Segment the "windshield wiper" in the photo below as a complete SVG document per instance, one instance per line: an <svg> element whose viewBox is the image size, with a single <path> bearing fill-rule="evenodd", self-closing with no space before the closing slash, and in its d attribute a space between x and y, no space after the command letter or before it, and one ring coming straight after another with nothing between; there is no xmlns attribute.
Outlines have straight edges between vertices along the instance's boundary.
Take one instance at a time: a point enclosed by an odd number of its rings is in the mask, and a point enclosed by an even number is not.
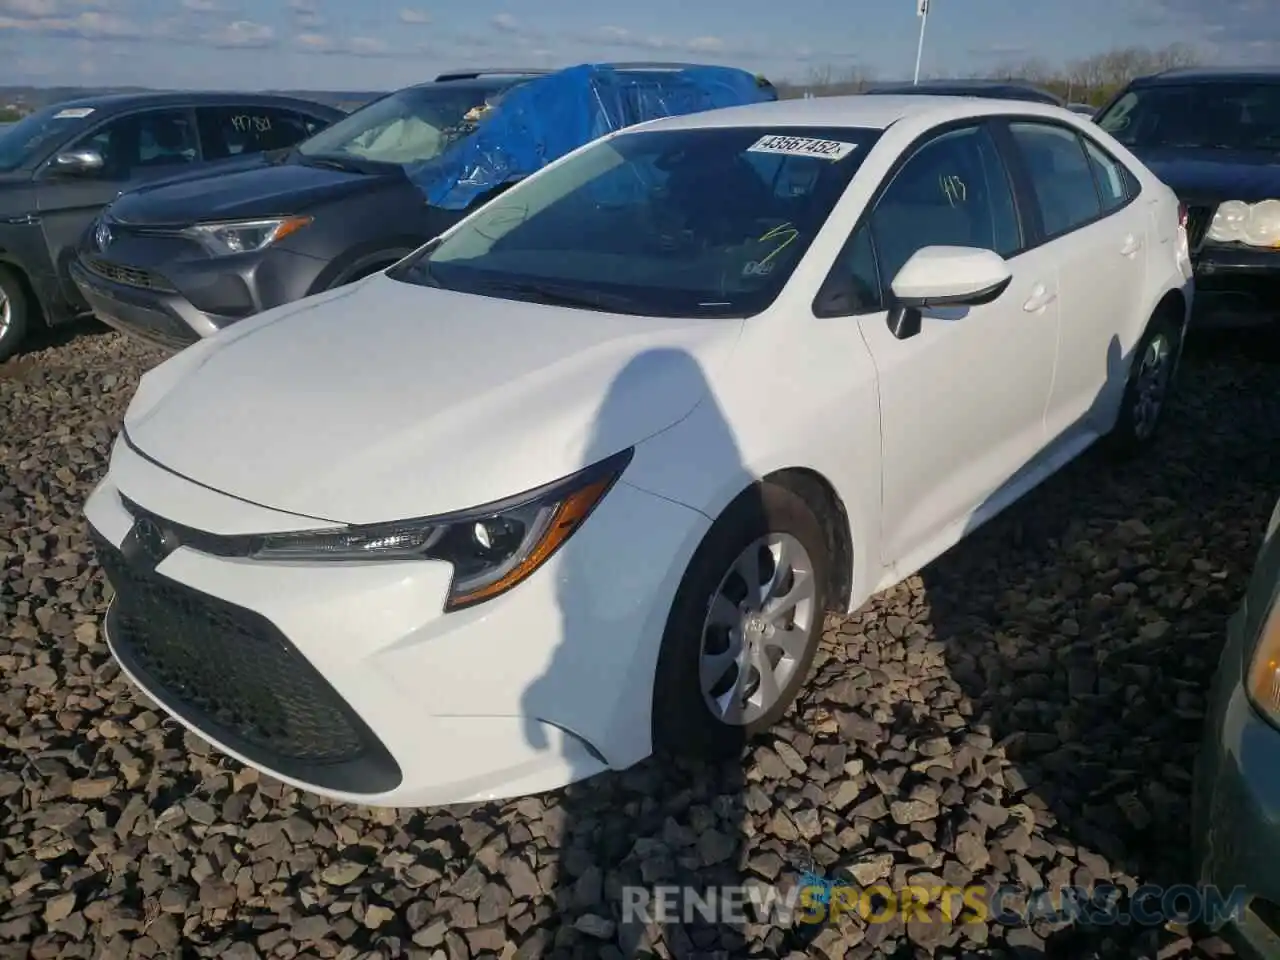
<svg viewBox="0 0 1280 960"><path fill-rule="evenodd" d="M301 162L307 165L328 168L352 173L365 174L369 172L368 168L356 161L349 160L333 155L314 155L300 154Z"/></svg>
<svg viewBox="0 0 1280 960"><path fill-rule="evenodd" d="M636 313L637 304L633 299L623 296L592 291L577 290L534 281L509 282L492 281L481 284L484 289L511 293L547 304L583 308L607 312Z"/></svg>

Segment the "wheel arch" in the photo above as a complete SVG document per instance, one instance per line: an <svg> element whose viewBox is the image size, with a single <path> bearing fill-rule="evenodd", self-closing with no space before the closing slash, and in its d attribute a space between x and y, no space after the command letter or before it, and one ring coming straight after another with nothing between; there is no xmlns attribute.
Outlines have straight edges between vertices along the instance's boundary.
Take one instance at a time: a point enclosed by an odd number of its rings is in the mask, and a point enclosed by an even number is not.
<svg viewBox="0 0 1280 960"><path fill-rule="evenodd" d="M16 259L6 251L0 250L0 268L12 274L21 287L31 313L30 319L43 324L47 315L43 300L28 271L21 262Z"/></svg>
<svg viewBox="0 0 1280 960"><path fill-rule="evenodd" d="M850 603L853 586L854 554L854 539L847 508L829 480L817 471L807 467L787 467L767 473L761 481L783 487L803 499L817 518L824 531L830 564L828 591L830 611L841 614L846 612Z"/></svg>

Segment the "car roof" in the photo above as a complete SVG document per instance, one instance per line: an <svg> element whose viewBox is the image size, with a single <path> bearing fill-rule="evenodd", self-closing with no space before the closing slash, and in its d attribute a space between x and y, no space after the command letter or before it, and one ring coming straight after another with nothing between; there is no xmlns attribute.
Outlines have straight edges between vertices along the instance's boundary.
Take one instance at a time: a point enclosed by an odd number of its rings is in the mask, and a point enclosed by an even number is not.
<svg viewBox="0 0 1280 960"><path fill-rule="evenodd" d="M865 91L869 94L880 95L910 94L915 95L941 94L947 91L965 92L970 91L990 97L1001 97L1043 102L1060 105L1063 101L1051 92L1035 85L1023 82L987 79L961 79L950 80L925 80L918 84L907 82L875 85Z"/></svg>
<svg viewBox="0 0 1280 960"><path fill-rule="evenodd" d="M1280 66L1263 66L1244 67L1196 67L1171 69L1160 73L1139 78L1133 81L1132 86L1168 85L1194 83L1237 82L1280 83Z"/></svg>
<svg viewBox="0 0 1280 960"><path fill-rule="evenodd" d="M925 95L846 95L762 102L658 119L639 125L644 129L690 129L716 127L842 127L882 130L906 118L922 118L938 123L970 117L1006 114L1041 115L1054 118L1074 115L1056 106L1029 101L1007 101L989 98Z"/></svg>
<svg viewBox="0 0 1280 960"><path fill-rule="evenodd" d="M224 103L299 104L333 110L325 104L301 97L279 94L227 91L145 91L147 92L103 94L76 98L51 104L62 109L89 108L105 113L178 104Z"/></svg>

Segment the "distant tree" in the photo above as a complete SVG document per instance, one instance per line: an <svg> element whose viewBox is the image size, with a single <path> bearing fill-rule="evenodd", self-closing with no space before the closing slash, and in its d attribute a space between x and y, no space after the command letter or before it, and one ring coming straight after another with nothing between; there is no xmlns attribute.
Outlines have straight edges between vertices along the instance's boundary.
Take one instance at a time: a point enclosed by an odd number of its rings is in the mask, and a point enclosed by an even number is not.
<svg viewBox="0 0 1280 960"><path fill-rule="evenodd" d="M1058 66L1037 58L1000 64L980 75L984 78L1031 83L1049 90L1069 101L1103 104L1134 78L1177 68L1197 65L1202 61L1196 49L1186 44L1179 43L1156 49L1136 46L1121 48ZM781 96L804 96L806 92L819 96L862 92L873 78L864 68L856 67L840 76L831 66L815 67L802 82L785 82L777 85ZM931 74L930 79L943 79L940 74ZM959 79L959 74L945 79Z"/></svg>

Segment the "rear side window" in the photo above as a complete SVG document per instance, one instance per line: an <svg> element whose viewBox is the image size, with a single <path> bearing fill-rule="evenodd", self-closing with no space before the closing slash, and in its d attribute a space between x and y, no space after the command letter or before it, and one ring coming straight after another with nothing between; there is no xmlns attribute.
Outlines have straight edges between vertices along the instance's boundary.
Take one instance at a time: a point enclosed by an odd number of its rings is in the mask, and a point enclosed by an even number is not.
<svg viewBox="0 0 1280 960"><path fill-rule="evenodd" d="M290 147L308 137L309 131L301 116L292 111L281 108L256 105L197 107L198 124L207 159L219 159Z"/></svg>
<svg viewBox="0 0 1280 960"><path fill-rule="evenodd" d="M1070 231L1099 217L1103 210L1090 161L1078 136L1072 131L1052 125L1035 123L1012 123L1010 130L1025 162L1039 205L1046 235L1051 238Z"/></svg>
<svg viewBox="0 0 1280 960"><path fill-rule="evenodd" d="M1130 197L1130 180L1121 164L1112 158L1085 136L1083 141L1090 166L1094 174L1104 211L1110 212L1124 205Z"/></svg>

